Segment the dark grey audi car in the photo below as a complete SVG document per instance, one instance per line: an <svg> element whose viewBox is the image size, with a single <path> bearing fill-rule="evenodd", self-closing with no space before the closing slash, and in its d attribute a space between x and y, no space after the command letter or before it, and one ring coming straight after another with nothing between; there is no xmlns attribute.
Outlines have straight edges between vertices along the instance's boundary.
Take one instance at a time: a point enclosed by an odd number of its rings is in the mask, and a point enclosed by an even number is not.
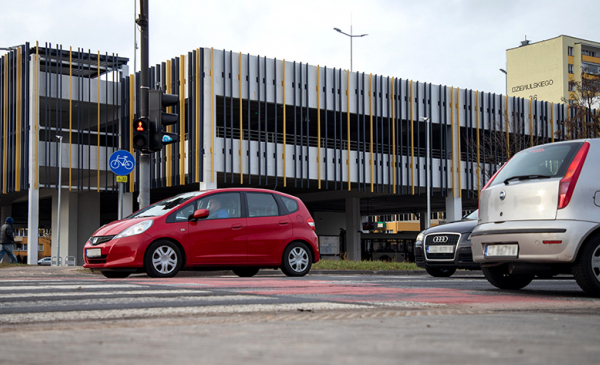
<svg viewBox="0 0 600 365"><path fill-rule="evenodd" d="M478 221L478 209L472 213L464 217L459 221L452 222L430 228L422 232L417 236L415 244L415 260L418 267L425 268L428 273L435 277L448 277L454 274L457 269L480 270L480 265L473 262L470 239L470 234L476 226Z"/></svg>

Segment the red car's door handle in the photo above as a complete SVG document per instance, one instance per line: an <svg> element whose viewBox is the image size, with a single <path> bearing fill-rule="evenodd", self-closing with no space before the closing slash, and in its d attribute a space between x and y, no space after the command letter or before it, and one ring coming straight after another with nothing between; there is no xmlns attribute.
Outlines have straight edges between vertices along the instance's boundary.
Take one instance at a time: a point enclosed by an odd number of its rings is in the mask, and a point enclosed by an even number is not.
<svg viewBox="0 0 600 365"><path fill-rule="evenodd" d="M237 230L242 228L242 224L235 224L230 227L234 230Z"/></svg>
<svg viewBox="0 0 600 365"><path fill-rule="evenodd" d="M279 224L283 226L284 225L290 224L289 223L289 221L280 221Z"/></svg>

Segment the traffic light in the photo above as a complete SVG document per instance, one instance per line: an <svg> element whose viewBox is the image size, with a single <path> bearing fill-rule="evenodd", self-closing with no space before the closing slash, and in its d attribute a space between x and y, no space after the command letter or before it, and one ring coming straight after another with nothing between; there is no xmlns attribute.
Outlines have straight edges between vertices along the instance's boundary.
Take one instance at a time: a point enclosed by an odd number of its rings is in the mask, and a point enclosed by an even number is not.
<svg viewBox="0 0 600 365"><path fill-rule="evenodd" d="M133 148L137 150L147 151L149 149L149 145L151 134L149 124L147 118L140 118L134 119L133 128Z"/></svg>
<svg viewBox="0 0 600 365"><path fill-rule="evenodd" d="M176 105L179 101L179 95L166 94L159 90L149 90L149 112L150 128L149 149L152 153L161 150L164 145L174 143L179 141L179 135L176 133L172 133L166 132L166 126L175 124L178 120L178 115L174 113L168 113L163 111L164 108Z"/></svg>

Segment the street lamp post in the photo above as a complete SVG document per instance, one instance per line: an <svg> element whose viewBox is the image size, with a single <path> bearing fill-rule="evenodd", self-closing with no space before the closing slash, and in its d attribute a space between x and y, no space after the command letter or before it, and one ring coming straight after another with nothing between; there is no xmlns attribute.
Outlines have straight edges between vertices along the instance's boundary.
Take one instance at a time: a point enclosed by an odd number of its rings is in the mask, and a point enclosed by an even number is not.
<svg viewBox="0 0 600 365"><path fill-rule="evenodd" d="M431 206L431 196L430 173L430 122L429 124L430 118L428 117L422 117L421 119L425 122L426 128L426 179L427 210L426 214L425 223L425 229L430 228Z"/></svg>
<svg viewBox="0 0 600 365"><path fill-rule="evenodd" d="M349 37L350 39L350 69L351 73L353 71L352 62L352 39L356 37L363 37L368 35L369 34L353 35L352 32L352 25L350 28L350 34L348 34L344 32L338 28L332 28L336 31Z"/></svg>
<svg viewBox="0 0 600 365"><path fill-rule="evenodd" d="M503 73L505 74L505 88L506 96L508 92L507 89L507 71L501 68L499 70Z"/></svg>
<svg viewBox="0 0 600 365"><path fill-rule="evenodd" d="M62 135L56 135L58 142L59 147L58 150L58 178L57 182L58 192L58 204L57 235L57 256L56 265L61 267L62 262L60 254L60 243L61 221L61 202L62 180Z"/></svg>

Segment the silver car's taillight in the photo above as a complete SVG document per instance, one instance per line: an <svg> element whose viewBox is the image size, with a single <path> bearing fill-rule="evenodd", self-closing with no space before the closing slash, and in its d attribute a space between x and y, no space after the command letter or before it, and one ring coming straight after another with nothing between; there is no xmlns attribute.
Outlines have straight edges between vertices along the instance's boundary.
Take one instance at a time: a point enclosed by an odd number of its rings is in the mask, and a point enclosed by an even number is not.
<svg viewBox="0 0 600 365"><path fill-rule="evenodd" d="M569 204L576 184L590 147L590 143L586 142L582 144L582 145L569 166L567 171L561 180L559 186L559 192L558 209L563 209Z"/></svg>

